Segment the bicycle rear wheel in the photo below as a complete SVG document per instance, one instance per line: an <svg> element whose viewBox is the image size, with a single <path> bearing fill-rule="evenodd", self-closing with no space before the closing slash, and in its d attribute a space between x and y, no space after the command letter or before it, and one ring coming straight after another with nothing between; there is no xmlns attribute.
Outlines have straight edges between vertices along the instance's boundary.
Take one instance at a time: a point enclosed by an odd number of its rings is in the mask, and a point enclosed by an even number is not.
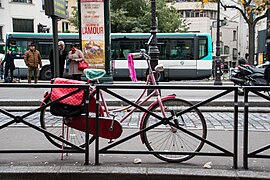
<svg viewBox="0 0 270 180"><path fill-rule="evenodd" d="M168 152L199 152L203 146L204 142L186 133L167 124L163 124L158 126L143 133L142 134L143 139L145 144L149 151L160 151L165 153ZM196 108L192 110L174 118L170 122L174 123L175 126L183 128L205 139L207 134L206 124L205 120L201 112ZM192 104L184 100L176 98L171 99L167 99L162 101L165 109L166 118L173 116L182 111L192 106ZM182 162L187 160L193 157L195 155L160 154L153 154L158 158L164 161L171 162ZM147 114L143 120L142 124L142 128L144 129L156 123L160 122L160 120L154 117ZM158 103L149 110L150 111L163 117Z"/></svg>
<svg viewBox="0 0 270 180"><path fill-rule="evenodd" d="M41 128L42 128L58 137L60 137L73 144L80 147L84 148L85 146L85 133L83 132L67 126L63 123L63 117L55 116L50 113L49 108L49 107L43 109L40 113L40 120ZM54 145L59 148L68 149L72 149L72 147L68 145L64 144L60 141L46 134L44 134L47 139ZM45 100L41 106L43 106L49 102L49 98ZM92 144L91 143L94 139L94 137L93 137L89 140L88 144Z"/></svg>

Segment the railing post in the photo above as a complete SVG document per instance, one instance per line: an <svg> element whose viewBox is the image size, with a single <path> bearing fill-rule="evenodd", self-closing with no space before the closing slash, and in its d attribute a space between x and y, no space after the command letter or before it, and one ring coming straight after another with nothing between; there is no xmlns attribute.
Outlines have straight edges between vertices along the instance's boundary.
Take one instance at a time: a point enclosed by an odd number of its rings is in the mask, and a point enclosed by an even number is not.
<svg viewBox="0 0 270 180"><path fill-rule="evenodd" d="M86 144L85 149L85 165L89 165L89 142L88 144L89 140L89 121L88 117L89 111L89 88L87 87L88 88L84 88L85 97L84 95L85 101L85 110L86 116L85 114L86 122L85 129L86 127L85 136L85 146Z"/></svg>
<svg viewBox="0 0 270 180"><path fill-rule="evenodd" d="M96 135L95 151L95 165L98 165L99 163L99 112L100 114L99 109L99 97L100 89L97 85L96 88L96 120L95 125L96 129L96 133L95 137Z"/></svg>
<svg viewBox="0 0 270 180"><path fill-rule="evenodd" d="M244 88L244 125L243 129L244 133L243 138L243 163L244 169L248 169L248 105L249 107L248 100L248 92L247 88Z"/></svg>
<svg viewBox="0 0 270 180"><path fill-rule="evenodd" d="M235 169L239 168L237 167L238 153L238 105L239 107L238 100L238 88L236 88L234 92L234 151L233 164L233 168Z"/></svg>

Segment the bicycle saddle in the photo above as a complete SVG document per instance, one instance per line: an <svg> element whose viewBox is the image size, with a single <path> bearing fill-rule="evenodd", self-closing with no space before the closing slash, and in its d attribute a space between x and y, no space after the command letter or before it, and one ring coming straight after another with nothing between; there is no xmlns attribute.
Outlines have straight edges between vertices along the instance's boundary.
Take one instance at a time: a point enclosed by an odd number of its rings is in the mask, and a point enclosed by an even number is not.
<svg viewBox="0 0 270 180"><path fill-rule="evenodd" d="M91 81L93 81L99 79L105 75L106 73L106 71L102 69L84 69L84 74L85 74L87 79Z"/></svg>

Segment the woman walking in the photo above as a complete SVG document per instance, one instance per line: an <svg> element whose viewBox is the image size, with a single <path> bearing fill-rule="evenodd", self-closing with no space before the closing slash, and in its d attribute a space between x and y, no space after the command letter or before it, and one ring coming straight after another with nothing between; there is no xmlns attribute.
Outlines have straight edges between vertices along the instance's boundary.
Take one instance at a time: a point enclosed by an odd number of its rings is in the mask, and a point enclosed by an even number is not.
<svg viewBox="0 0 270 180"><path fill-rule="evenodd" d="M68 55L69 67L68 75L72 75L73 79L77 80L81 80L81 75L83 74L83 70L79 69L78 66L79 61L83 61L84 59L84 57L82 51L78 49L77 48L75 44L72 44L71 46L71 50Z"/></svg>

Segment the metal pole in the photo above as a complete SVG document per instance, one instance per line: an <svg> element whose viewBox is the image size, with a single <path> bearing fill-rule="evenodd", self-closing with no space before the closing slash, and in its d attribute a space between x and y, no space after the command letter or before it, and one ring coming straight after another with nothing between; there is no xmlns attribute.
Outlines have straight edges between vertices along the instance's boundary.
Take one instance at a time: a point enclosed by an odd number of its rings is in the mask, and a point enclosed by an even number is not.
<svg viewBox="0 0 270 180"><path fill-rule="evenodd" d="M81 25L81 0L78 0L78 24L79 38L79 48L82 49L82 40Z"/></svg>
<svg viewBox="0 0 270 180"><path fill-rule="evenodd" d="M215 78L214 85L222 85L221 78L221 66L220 49L220 0L218 0L217 3L217 25L216 42L216 49L215 66Z"/></svg>
<svg viewBox="0 0 270 180"><path fill-rule="evenodd" d="M55 16L51 16L52 20L53 32L53 62L54 66L53 71L54 71L53 75L55 75L52 77L56 78L54 77L58 77L60 76L59 65L60 67L59 60L59 55L58 38L58 18Z"/></svg>
<svg viewBox="0 0 270 180"><path fill-rule="evenodd" d="M156 13L156 2L155 0L151 0L151 29L150 31L151 35L151 39L149 43L149 52L148 52L151 58L150 64L153 71L156 65L158 65L159 53L160 53L157 45L157 35L156 37L157 30ZM148 95L153 91L152 89L148 89L147 91L147 95Z"/></svg>
<svg viewBox="0 0 270 180"><path fill-rule="evenodd" d="M110 76L111 72L111 66L110 68L111 62L111 44L110 37L111 31L110 14L110 0L105 0L104 3L104 13L105 31L105 66L106 74Z"/></svg>
<svg viewBox="0 0 270 180"><path fill-rule="evenodd" d="M245 88L244 89L244 116L243 133L243 165L244 169L248 169L248 110L249 106L248 101L248 95L249 91Z"/></svg>
<svg viewBox="0 0 270 180"><path fill-rule="evenodd" d="M268 59L266 60L270 61L270 13L267 18L267 37L266 37L267 51Z"/></svg>
<svg viewBox="0 0 270 180"><path fill-rule="evenodd" d="M150 32L152 37L152 39L149 44L149 54L151 58L151 62L150 62L152 69L158 64L159 54L160 53L158 48L157 45L157 37L156 35L157 31L156 14L156 2L155 0L151 0L151 28Z"/></svg>
<svg viewBox="0 0 270 180"><path fill-rule="evenodd" d="M238 100L238 90L237 88L234 92L234 144L233 148L234 152L233 155L234 153L233 160L233 168L235 169L239 168L237 167L238 157L238 109L239 105Z"/></svg>

